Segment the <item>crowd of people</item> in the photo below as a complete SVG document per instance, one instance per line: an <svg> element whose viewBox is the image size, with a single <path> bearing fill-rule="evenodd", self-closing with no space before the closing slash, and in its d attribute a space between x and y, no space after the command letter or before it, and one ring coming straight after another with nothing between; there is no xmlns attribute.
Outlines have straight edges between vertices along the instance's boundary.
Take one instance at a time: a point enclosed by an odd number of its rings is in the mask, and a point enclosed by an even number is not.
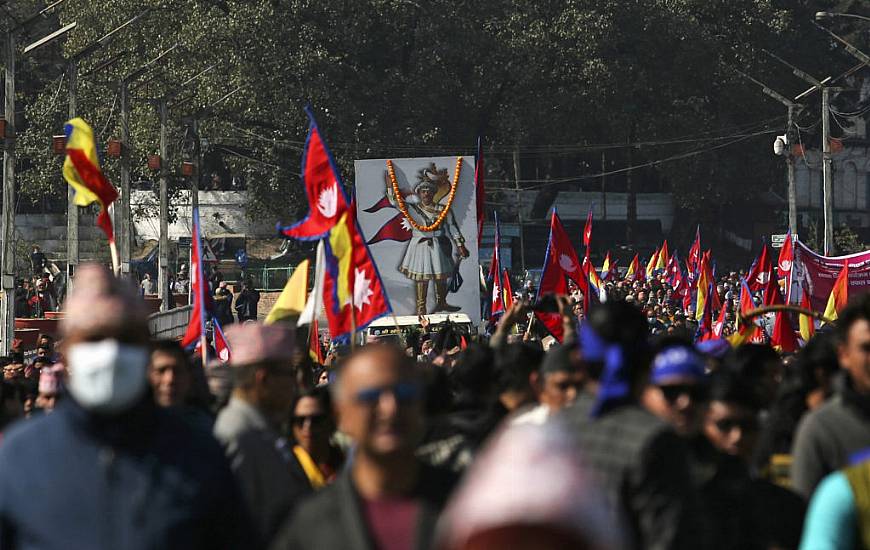
<svg viewBox="0 0 870 550"><path fill-rule="evenodd" d="M820 330L798 353L785 357L764 341L733 347L724 340L694 342L695 316L674 301L665 280L610 282L606 301L584 310L577 296L557 297L565 338L557 343L533 322L532 284L517 292L516 301L479 337L421 317L421 330L355 346L330 346L325 364L316 364L305 328L257 323L255 311L225 330L231 360L206 364L175 342L151 340L140 294L99 266L82 266L64 310L59 341L41 337L37 357L26 365L20 354L4 359L0 452L0 548L139 548L404 549L711 548L716 549L861 548L870 541L870 350L870 293L855 297L833 327ZM733 308L737 272L724 277L718 286L723 307ZM224 286L214 280L215 304Z"/></svg>

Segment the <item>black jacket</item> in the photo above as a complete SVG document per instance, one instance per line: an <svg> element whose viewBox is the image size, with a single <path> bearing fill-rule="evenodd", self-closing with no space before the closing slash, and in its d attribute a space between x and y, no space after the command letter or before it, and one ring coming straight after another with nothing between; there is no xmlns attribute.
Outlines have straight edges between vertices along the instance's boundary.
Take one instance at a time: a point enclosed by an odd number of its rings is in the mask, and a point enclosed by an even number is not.
<svg viewBox="0 0 870 550"><path fill-rule="evenodd" d="M698 496L689 479L688 452L685 444L666 423L636 404L627 404L608 411L598 418L589 418L595 397L583 392L574 404L563 412L562 416L570 425L579 442L585 461L603 489L615 520L623 519L628 529L629 548L638 548L662 550L707 548L704 526L697 507Z"/></svg>
<svg viewBox="0 0 870 550"><path fill-rule="evenodd" d="M306 549L329 550L375 550L374 543L365 520L359 495L353 485L349 469L342 473L334 483L302 503L281 529L272 544L271 550ZM424 550L431 547L436 522L456 481L455 475L446 470L421 464L418 483L411 495L420 500L420 512L417 522L415 547L419 550Z"/></svg>

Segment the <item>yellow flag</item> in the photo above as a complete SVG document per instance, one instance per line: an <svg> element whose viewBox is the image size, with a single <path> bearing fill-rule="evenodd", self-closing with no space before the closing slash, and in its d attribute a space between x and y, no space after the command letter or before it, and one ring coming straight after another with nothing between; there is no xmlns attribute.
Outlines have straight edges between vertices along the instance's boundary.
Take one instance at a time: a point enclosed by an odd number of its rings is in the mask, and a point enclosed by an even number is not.
<svg viewBox="0 0 870 550"><path fill-rule="evenodd" d="M282 319L292 316L298 316L304 308L306 303L307 290L308 282L309 260L306 259L298 265L290 278L264 321L266 325L272 324Z"/></svg>

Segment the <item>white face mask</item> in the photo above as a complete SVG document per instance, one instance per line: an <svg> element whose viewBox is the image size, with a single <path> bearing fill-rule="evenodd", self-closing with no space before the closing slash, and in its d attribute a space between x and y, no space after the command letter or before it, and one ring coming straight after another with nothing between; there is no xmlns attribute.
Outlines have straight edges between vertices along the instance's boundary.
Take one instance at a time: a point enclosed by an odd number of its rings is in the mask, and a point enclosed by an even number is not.
<svg viewBox="0 0 870 550"><path fill-rule="evenodd" d="M70 393L75 400L86 409L104 413L117 413L129 408L139 400L147 386L147 367L149 360L149 353L146 347L119 343L117 340L108 339L95 342L84 342L72 345L67 352L70 376L68 387Z"/></svg>

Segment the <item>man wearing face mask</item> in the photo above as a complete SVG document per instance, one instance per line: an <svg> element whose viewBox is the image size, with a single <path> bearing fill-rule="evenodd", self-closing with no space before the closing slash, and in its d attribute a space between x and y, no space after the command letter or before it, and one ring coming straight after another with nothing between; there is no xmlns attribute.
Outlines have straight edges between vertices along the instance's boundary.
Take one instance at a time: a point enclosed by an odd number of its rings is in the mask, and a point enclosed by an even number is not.
<svg viewBox="0 0 870 550"><path fill-rule="evenodd" d="M144 305L132 290L100 266L84 265L78 271L74 290L67 303L66 315L61 324L64 353L69 371L68 398L60 401L52 414L15 426L6 432L0 451L0 548L179 549L250 548L251 532L232 475L217 442L206 433L195 431L171 411L154 406L148 387L147 374L149 333Z"/></svg>

